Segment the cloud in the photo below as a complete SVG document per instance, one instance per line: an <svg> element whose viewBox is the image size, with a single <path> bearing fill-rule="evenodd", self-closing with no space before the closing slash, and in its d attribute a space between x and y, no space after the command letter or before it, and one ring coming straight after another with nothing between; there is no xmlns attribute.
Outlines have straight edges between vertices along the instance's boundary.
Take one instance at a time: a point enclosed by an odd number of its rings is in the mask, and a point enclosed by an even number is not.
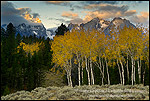
<svg viewBox="0 0 150 101"><path fill-rule="evenodd" d="M132 17L131 16L131 21L135 23L139 23L146 24L148 25L149 23L149 12L140 12L140 15L136 15Z"/></svg>
<svg viewBox="0 0 150 101"><path fill-rule="evenodd" d="M5 1L2 1L1 4L1 23L2 21L1 25L3 24L7 24L11 22L15 25L17 26L17 25L22 23L31 24L36 24L34 23L36 22L40 22L41 21L37 18L31 20L32 16L33 15L28 14L31 13L31 8L26 7L22 8L15 8L13 4L13 3ZM36 16L38 15L37 13ZM34 22L32 21L36 21ZM34 15L35 17L35 14Z"/></svg>
<svg viewBox="0 0 150 101"><path fill-rule="evenodd" d="M71 12L63 12L62 15L63 17L72 18L77 18L78 16L78 14Z"/></svg>
<svg viewBox="0 0 150 101"><path fill-rule="evenodd" d="M69 9L72 11L74 11L74 8Z"/></svg>
<svg viewBox="0 0 150 101"><path fill-rule="evenodd" d="M127 11L129 7L127 5L117 6L119 5L105 4L90 4L92 5L84 6L84 9L88 9L97 10L112 11L123 11L121 12Z"/></svg>
<svg viewBox="0 0 150 101"><path fill-rule="evenodd" d="M69 24L70 22L70 20L66 20L61 18L50 18L47 20L56 20L62 23Z"/></svg>
<svg viewBox="0 0 150 101"><path fill-rule="evenodd" d="M70 11L74 11L76 9L83 9L83 5L79 3L81 2L80 1L76 2L76 1L71 2L69 1L44 1L44 3L50 5L48 4L57 5L68 7L70 7Z"/></svg>
<svg viewBox="0 0 150 101"><path fill-rule="evenodd" d="M37 13L32 13L34 19L35 18L39 17L41 16Z"/></svg>
<svg viewBox="0 0 150 101"><path fill-rule="evenodd" d="M16 9L19 13L18 14L20 15L26 12L31 12L31 8L25 7L23 8L16 8Z"/></svg>
<svg viewBox="0 0 150 101"><path fill-rule="evenodd" d="M70 1L44 1L46 4L50 4L63 6L68 6L72 7L72 3L71 5Z"/></svg>
<svg viewBox="0 0 150 101"><path fill-rule="evenodd" d="M123 13L125 14L123 15L127 16L131 16L137 13L136 10L130 10Z"/></svg>
<svg viewBox="0 0 150 101"><path fill-rule="evenodd" d="M46 3L51 4L58 4L69 3L69 1L46 1Z"/></svg>
<svg viewBox="0 0 150 101"><path fill-rule="evenodd" d="M22 8L16 9L15 9L13 4L9 2L5 1L2 1L1 4L1 21L2 23L0 24L7 24L11 22L14 24L23 23L23 22L28 23L28 22L24 17L20 16L21 14L27 11L30 11L29 8L24 8L20 9Z"/></svg>
<svg viewBox="0 0 150 101"><path fill-rule="evenodd" d="M89 21L93 19L93 18L100 17L98 18L108 19L116 17L127 17L132 16L137 13L136 10L127 10L130 8L126 5L120 5L108 4L104 4L100 3L102 4L93 4L86 6L84 6L84 9L93 10L91 11L84 11L82 12L87 14L85 16L82 20L78 15L78 14L71 12L63 12L62 15L64 17L71 18L70 22L76 24L84 23Z"/></svg>
<svg viewBox="0 0 150 101"><path fill-rule="evenodd" d="M87 13L84 19L82 20L87 21L89 21L94 18L97 17L101 18L106 19L117 17L133 16L133 15L137 13L136 10L127 10L130 8L126 5L124 5L118 6L120 5L105 4L90 4L92 5L84 6L84 9L88 9L93 10L95 11L88 11L84 12Z"/></svg>
<svg viewBox="0 0 150 101"><path fill-rule="evenodd" d="M83 1L80 3L84 5L95 4L100 4L102 3L105 4L103 3L108 4L116 4L120 1Z"/></svg>
<svg viewBox="0 0 150 101"><path fill-rule="evenodd" d="M1 14L6 15L16 15L14 14L19 15L27 11L30 12L31 10L31 9L26 7L24 8L19 8L15 9L13 4L9 2L5 1L2 1L1 4L1 8L2 10Z"/></svg>
<svg viewBox="0 0 150 101"><path fill-rule="evenodd" d="M84 23L84 20L80 18L73 18L75 19L71 19L70 22L71 23L75 24L79 24Z"/></svg>
<svg viewBox="0 0 150 101"><path fill-rule="evenodd" d="M84 5L95 4L123 4L128 2L129 3L139 4L143 2L144 1L83 1L80 3Z"/></svg>
<svg viewBox="0 0 150 101"><path fill-rule="evenodd" d="M124 12L118 11L113 11L115 12L107 11L88 11L87 14L83 20L85 21L89 21L94 18L97 17L101 18L106 19L117 17L121 17L130 16L136 13L136 11L135 10L131 10L129 11Z"/></svg>

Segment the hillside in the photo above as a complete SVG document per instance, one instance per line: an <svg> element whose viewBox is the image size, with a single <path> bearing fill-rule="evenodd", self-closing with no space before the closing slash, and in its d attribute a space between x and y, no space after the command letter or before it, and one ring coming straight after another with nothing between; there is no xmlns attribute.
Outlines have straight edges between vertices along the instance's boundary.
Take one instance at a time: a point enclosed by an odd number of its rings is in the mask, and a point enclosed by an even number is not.
<svg viewBox="0 0 150 101"><path fill-rule="evenodd" d="M18 91L15 93L4 96L1 97L2 100L149 100L149 86L137 85L132 86L130 85L124 85L126 86L118 85L110 85L112 86L106 85L101 86L97 85L92 85L90 86L84 85L82 86L78 86L72 87L66 86L60 87L50 86L45 88L41 87L36 88L30 92L28 91Z"/></svg>

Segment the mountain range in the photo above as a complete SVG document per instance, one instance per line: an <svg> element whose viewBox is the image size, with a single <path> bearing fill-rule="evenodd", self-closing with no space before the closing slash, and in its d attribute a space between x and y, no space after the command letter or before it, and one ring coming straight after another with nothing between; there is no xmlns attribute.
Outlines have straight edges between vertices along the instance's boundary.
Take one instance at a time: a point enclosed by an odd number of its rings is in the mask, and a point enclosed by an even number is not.
<svg viewBox="0 0 150 101"><path fill-rule="evenodd" d="M100 19L97 17L86 23L83 23L79 25L70 23L67 28L68 28L70 32L73 28L75 28L80 29L81 27L86 30L88 29L92 30L90 29L95 29L100 31L100 30L104 31L105 34L109 34L109 30L110 31L112 27L113 27L117 28L115 27L123 28L125 25L129 27L130 26L134 27L135 29L135 25L134 25L128 20L118 17L114 18L112 21L108 21L103 19ZM34 34L38 37L42 37L44 36L45 38L50 37L48 38L53 39L53 37L54 37L56 33L54 32L58 29L57 28L47 29L46 31L46 29L42 23L33 25L28 25L24 23L23 23L16 26L15 27L18 34L19 32L21 36L25 35L26 36L34 35ZM7 25L8 24L4 24L0 27L6 29Z"/></svg>

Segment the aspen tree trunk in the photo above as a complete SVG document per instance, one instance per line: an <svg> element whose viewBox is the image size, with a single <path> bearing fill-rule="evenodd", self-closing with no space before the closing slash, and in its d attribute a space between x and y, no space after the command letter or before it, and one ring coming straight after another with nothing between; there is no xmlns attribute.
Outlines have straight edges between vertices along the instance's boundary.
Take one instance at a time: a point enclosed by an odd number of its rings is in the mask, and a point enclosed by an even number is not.
<svg viewBox="0 0 150 101"><path fill-rule="evenodd" d="M104 75L102 69L102 64L100 59L100 55L99 57L99 64L100 64L99 68L102 75L102 86L104 84L103 79L104 81Z"/></svg>
<svg viewBox="0 0 150 101"><path fill-rule="evenodd" d="M123 65L120 59L120 63L122 68L122 82L123 86L125 83L124 74L124 70Z"/></svg>
<svg viewBox="0 0 150 101"><path fill-rule="evenodd" d="M134 85L136 83L135 76L135 61L133 61L134 65Z"/></svg>
<svg viewBox="0 0 150 101"><path fill-rule="evenodd" d="M82 68L81 76L82 78L82 85L83 83L83 66Z"/></svg>
<svg viewBox="0 0 150 101"><path fill-rule="evenodd" d="M82 78L82 85L83 83L83 63L82 66L82 70L81 74ZM83 62L83 57L82 59L82 64Z"/></svg>
<svg viewBox="0 0 150 101"><path fill-rule="evenodd" d="M134 69L133 58L131 56L132 68L132 76L131 74L132 86L133 84L133 74L134 76L133 69Z"/></svg>
<svg viewBox="0 0 150 101"><path fill-rule="evenodd" d="M103 76L102 81L102 85L104 85L104 65L102 61L103 69Z"/></svg>
<svg viewBox="0 0 150 101"><path fill-rule="evenodd" d="M71 73L72 65L71 58L70 56L70 66L69 73L70 85L72 88L72 84Z"/></svg>
<svg viewBox="0 0 150 101"><path fill-rule="evenodd" d="M79 84L79 87L81 85L80 82L80 60L77 61L79 62L78 66L79 64L78 69L78 78L79 82L78 80Z"/></svg>
<svg viewBox="0 0 150 101"><path fill-rule="evenodd" d="M120 81L122 85L122 77L120 69L120 66L118 62L118 58L117 60L117 63L119 71L120 77Z"/></svg>
<svg viewBox="0 0 150 101"><path fill-rule="evenodd" d="M88 77L88 85L90 85L90 77L89 73L87 60L86 56L85 56L86 68L87 73Z"/></svg>
<svg viewBox="0 0 150 101"><path fill-rule="evenodd" d="M110 85L110 81L108 69L108 66L106 57L105 56L106 66L108 79L108 85Z"/></svg>
<svg viewBox="0 0 150 101"><path fill-rule="evenodd" d="M69 73L70 85L72 88L72 84L71 73L71 68L69 72Z"/></svg>
<svg viewBox="0 0 150 101"><path fill-rule="evenodd" d="M140 65L140 59L137 61L138 65L138 71L139 79L139 83L141 83L141 73L140 70L141 72L140 68L141 70Z"/></svg>
<svg viewBox="0 0 150 101"><path fill-rule="evenodd" d="M141 82L141 67L142 63L141 62L141 58L140 60L140 64L139 62L140 67L139 72L140 75L139 76L140 84Z"/></svg>
<svg viewBox="0 0 150 101"><path fill-rule="evenodd" d="M129 58L127 53L127 73L128 83L129 81L129 73L128 62L128 58Z"/></svg>
<svg viewBox="0 0 150 101"><path fill-rule="evenodd" d="M79 87L81 85L80 82L80 60L78 55L77 54L78 66L78 81Z"/></svg>
<svg viewBox="0 0 150 101"><path fill-rule="evenodd" d="M146 66L143 71L143 85L144 87L145 78Z"/></svg>
<svg viewBox="0 0 150 101"><path fill-rule="evenodd" d="M68 86L70 86L69 74L68 70L67 73L67 74Z"/></svg>
<svg viewBox="0 0 150 101"><path fill-rule="evenodd" d="M91 84L94 85L94 78L92 66L92 61L90 59L90 63L91 73Z"/></svg>
<svg viewBox="0 0 150 101"><path fill-rule="evenodd" d="M143 76L143 87L144 85L144 84L145 80L144 82L145 76L145 71L144 69Z"/></svg>

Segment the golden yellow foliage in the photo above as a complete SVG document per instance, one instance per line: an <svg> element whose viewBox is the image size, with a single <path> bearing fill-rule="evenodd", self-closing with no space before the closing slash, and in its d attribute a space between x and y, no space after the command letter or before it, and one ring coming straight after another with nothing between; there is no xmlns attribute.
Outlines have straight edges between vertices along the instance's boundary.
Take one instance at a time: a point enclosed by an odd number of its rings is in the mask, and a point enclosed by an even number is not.
<svg viewBox="0 0 150 101"><path fill-rule="evenodd" d="M30 44L26 44L23 42L22 41L18 47L17 46L18 51L16 52L19 52L19 50L22 46L23 50L27 53L27 56L30 51L31 55L34 55L34 51L38 52L40 50L39 46L44 44L43 43L43 42L40 43L38 42Z"/></svg>

